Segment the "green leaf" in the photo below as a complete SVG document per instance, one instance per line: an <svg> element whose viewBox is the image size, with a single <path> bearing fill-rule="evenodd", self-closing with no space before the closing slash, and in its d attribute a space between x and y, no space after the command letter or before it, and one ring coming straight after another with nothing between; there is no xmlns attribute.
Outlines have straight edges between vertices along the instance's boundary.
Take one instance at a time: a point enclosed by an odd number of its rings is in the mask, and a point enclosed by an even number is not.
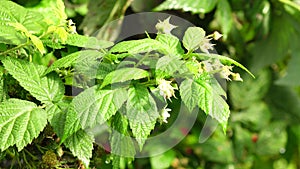
<svg viewBox="0 0 300 169"><path fill-rule="evenodd" d="M40 34L43 29L41 22L42 24L42 19L43 19L42 15L36 12L30 11L19 5L11 1L7 1L3 0L1 1L0 12L0 42L8 44L18 45L26 42L27 41L27 37L25 36L20 32L15 29L12 25L17 23L21 25L27 29L30 33L35 34Z"/></svg>
<svg viewBox="0 0 300 169"><path fill-rule="evenodd" d="M46 112L42 109L38 108L34 103L27 101L16 99L10 99L5 101L0 104L0 148L2 152L10 146L16 145L19 151L21 150L35 138L39 135L39 133L43 130L47 123L47 117Z"/></svg>
<svg viewBox="0 0 300 169"><path fill-rule="evenodd" d="M128 121L126 118L126 117L119 113L117 113L113 118L112 125L113 129L110 140L111 140L111 153L115 154L115 155L128 158L132 158L133 159L135 154L136 154L134 145L133 141L128 132Z"/></svg>
<svg viewBox="0 0 300 169"><path fill-rule="evenodd" d="M6 101L7 95L7 91L5 83L5 76L3 72L4 72L4 71L3 67L0 67L0 102L4 101L5 99Z"/></svg>
<svg viewBox="0 0 300 169"><path fill-rule="evenodd" d="M221 27L222 33L225 40L226 40L229 33L231 29L233 22L233 17L231 15L231 8L229 3L228 0L219 0L217 6L216 17Z"/></svg>
<svg viewBox="0 0 300 169"><path fill-rule="evenodd" d="M62 44L66 44L65 43L67 39L69 34L66 30L66 29L62 27L59 27L55 29L54 34L55 36L56 34L57 39L59 39Z"/></svg>
<svg viewBox="0 0 300 169"><path fill-rule="evenodd" d="M179 89L181 98L184 103L189 110L191 112L199 103L201 98L199 97L201 92L202 92L200 87L198 83L191 79L186 79L180 84L180 88Z"/></svg>
<svg viewBox="0 0 300 169"><path fill-rule="evenodd" d="M211 58L217 59L222 63L226 65L232 65L232 64L239 67L245 71L249 74L254 78L256 77L245 67L241 64L234 60L228 57L216 54L209 54L201 53L197 53L192 55L195 56L199 58L200 59L206 59L204 60Z"/></svg>
<svg viewBox="0 0 300 169"><path fill-rule="evenodd" d="M151 39L142 39L138 40L134 40L124 41L117 44L113 47L111 49L109 52L112 53L122 53L127 52L131 54L134 54L148 52L155 50L163 49L163 46L159 41Z"/></svg>
<svg viewBox="0 0 300 169"><path fill-rule="evenodd" d="M96 39L98 38L93 37L89 37L77 34L69 34L67 39L66 44L67 44L80 47L91 49L95 49L97 50L101 49L108 48L114 45L114 43L109 41L101 40Z"/></svg>
<svg viewBox="0 0 300 169"><path fill-rule="evenodd" d="M216 5L218 1L219 0L167 0L154 9L156 11L168 10L173 9L177 10L181 9L185 12L200 13L207 13L213 10L213 9Z"/></svg>
<svg viewBox="0 0 300 169"><path fill-rule="evenodd" d="M118 69L112 72L111 72L105 77L101 86L101 88L109 84L121 82L125 82L125 81L141 79L149 76L149 73L146 71L142 69L136 68L121 68L123 69Z"/></svg>
<svg viewBox="0 0 300 169"><path fill-rule="evenodd" d="M162 42L160 43L164 46L166 53L168 53L170 55L180 55L184 54L184 50L182 49L181 44L178 38L172 35L164 34L158 34L156 38L157 41Z"/></svg>
<svg viewBox="0 0 300 169"><path fill-rule="evenodd" d="M61 21L63 21L67 19L67 14L65 12L65 6L63 1L61 0L56 0L56 4L54 12L58 17L58 19L59 17Z"/></svg>
<svg viewBox="0 0 300 169"><path fill-rule="evenodd" d="M84 129L91 128L98 124L99 126L105 122L113 116L123 104L126 100L127 95L126 90L121 88L113 90L97 90L97 85L86 90L75 97L72 101L67 114L65 125L64 135L62 141L77 131L81 128Z"/></svg>
<svg viewBox="0 0 300 169"><path fill-rule="evenodd" d="M41 16L44 16L45 20L44 20L47 24L61 27L61 25L65 24L66 22L67 17L65 11L65 6L62 0L53 0L49 1L43 0L36 5L32 7L31 6L31 10L38 11L42 11Z"/></svg>
<svg viewBox="0 0 300 169"><path fill-rule="evenodd" d="M220 94L224 93L225 92L220 92L219 88L214 89L213 85L215 82L213 81L197 79L195 80L189 79L185 79L180 85L180 94L182 99L184 103L191 112L196 106L199 106L205 113L209 115L220 123L223 128L224 132L226 129L227 123L229 116L230 112L229 107L225 100L224 100Z"/></svg>
<svg viewBox="0 0 300 169"><path fill-rule="evenodd" d="M128 94L128 98L126 108L126 114L129 121L130 127L132 130L132 132L137 141L139 145L139 146L141 150L146 139L150 133L154 128L157 118L158 120L159 114L156 105L156 103L150 94L147 88L143 86L134 86L129 89Z"/></svg>
<svg viewBox="0 0 300 169"><path fill-rule="evenodd" d="M55 102L59 101L64 95L64 87L62 82L60 78L55 74L50 74L47 76L42 77L42 75L46 69L46 67L32 63L22 60L16 59L9 57L7 57L1 60L5 68L20 84L25 89L30 92L30 94L36 98L40 101L44 103Z"/></svg>
<svg viewBox="0 0 300 169"><path fill-rule="evenodd" d="M45 54L46 52L46 51L41 40L37 37L33 35L30 35L30 38L35 47L38 49L41 54Z"/></svg>
<svg viewBox="0 0 300 169"><path fill-rule="evenodd" d="M69 148L73 155L77 157L81 160L86 167L87 168L88 168L90 160L90 159L92 156L93 146L94 138L88 134L83 130L79 130L71 136L66 140L65 139L64 145L68 148Z"/></svg>
<svg viewBox="0 0 300 169"><path fill-rule="evenodd" d="M46 110L48 118L48 120L55 133L56 133L58 137L62 138L64 133L64 124L66 120L66 113L69 106L69 104L65 102L59 102L59 103L47 105Z"/></svg>
<svg viewBox="0 0 300 169"><path fill-rule="evenodd" d="M99 64L97 71L96 78L99 79L103 79L111 72L115 70L117 66L116 67L116 64L106 63L103 62ZM126 61L122 61L120 64L124 62ZM119 65L118 65L119 68L121 66Z"/></svg>
<svg viewBox="0 0 300 169"><path fill-rule="evenodd" d="M189 27L185 32L183 39L183 45L188 51L192 51L197 50L200 46L201 42L205 39L205 32L202 28L198 27Z"/></svg>
<svg viewBox="0 0 300 169"><path fill-rule="evenodd" d="M211 117L215 119L220 123L222 127L224 132L226 132L227 124L230 113L229 107L228 105L222 96L221 96L216 92L214 90L210 84L204 81L200 80L199 80L196 82L200 85L198 86L200 89L200 98L201 98L198 106L207 114L211 116Z"/></svg>
<svg viewBox="0 0 300 169"><path fill-rule="evenodd" d="M156 67L156 71L157 77L163 76L176 76L176 74L180 74L184 73L188 71L184 64L184 60L183 62L179 56L172 55L174 56L166 55L162 57L157 61ZM162 78L164 77L160 77Z"/></svg>
<svg viewBox="0 0 300 169"><path fill-rule="evenodd" d="M199 103L202 98L199 96L203 96L200 94L203 92L201 88L197 82L191 79L185 79L180 85L180 95L182 100L189 110L191 112ZM217 80L213 78L208 82L211 86L211 91L217 95L226 97L226 93L224 90L217 81Z"/></svg>
<svg viewBox="0 0 300 169"><path fill-rule="evenodd" d="M90 58L102 58L102 56L103 54L97 51L93 50L82 50L84 51L79 51L66 56L54 62L44 73L44 75L45 75L57 69L70 67L71 66L77 64L75 63L79 64L83 61Z"/></svg>

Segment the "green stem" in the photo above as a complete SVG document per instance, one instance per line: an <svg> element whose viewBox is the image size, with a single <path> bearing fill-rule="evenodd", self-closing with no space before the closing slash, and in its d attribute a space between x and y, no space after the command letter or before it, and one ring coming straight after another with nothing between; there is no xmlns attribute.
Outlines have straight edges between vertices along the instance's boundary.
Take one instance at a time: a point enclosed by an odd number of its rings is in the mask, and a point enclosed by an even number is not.
<svg viewBox="0 0 300 169"><path fill-rule="evenodd" d="M38 160L39 159L32 154L26 149L23 150L34 160Z"/></svg>
<svg viewBox="0 0 300 169"><path fill-rule="evenodd" d="M30 165L27 160L26 155L24 151L22 151L24 162L26 163L27 167L30 166Z"/></svg>
<svg viewBox="0 0 300 169"><path fill-rule="evenodd" d="M140 60L139 61L134 67L136 68L137 67L141 65L142 64L142 60L143 61L149 57L151 55L147 53L148 54L145 54L143 58Z"/></svg>
<svg viewBox="0 0 300 169"><path fill-rule="evenodd" d="M0 57L2 55L6 55L12 52L21 48L30 44L30 42L29 41L25 43L10 49L0 53Z"/></svg>
<svg viewBox="0 0 300 169"><path fill-rule="evenodd" d="M36 148L43 154L44 154L44 151L41 149L44 147L39 146L41 145L35 144ZM43 149L48 150L46 148Z"/></svg>

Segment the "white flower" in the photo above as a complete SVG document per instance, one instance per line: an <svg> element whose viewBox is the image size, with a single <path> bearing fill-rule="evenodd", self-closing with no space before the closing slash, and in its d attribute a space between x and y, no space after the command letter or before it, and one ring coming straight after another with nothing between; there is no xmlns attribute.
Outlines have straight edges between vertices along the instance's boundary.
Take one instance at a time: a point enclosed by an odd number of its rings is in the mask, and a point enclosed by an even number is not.
<svg viewBox="0 0 300 169"><path fill-rule="evenodd" d="M167 99L171 100L170 99L173 95L175 98L175 93L174 89L178 90L176 89L179 89L177 87L173 87L171 84L172 81L167 81L164 79L159 79L158 82L159 83L158 88L160 91L160 95L162 95L166 101L166 99Z"/></svg>
<svg viewBox="0 0 300 169"><path fill-rule="evenodd" d="M171 31L175 28L177 27L177 26L170 24L170 17L169 17L163 21L159 20L159 23L155 24L157 25L155 26L158 31L158 33L162 33L169 34L171 35Z"/></svg>
<svg viewBox="0 0 300 169"><path fill-rule="evenodd" d="M211 38L204 38L200 44L200 48L202 52L203 51L205 53L209 54L209 51L207 50L213 50L213 46L216 44L211 44L210 42Z"/></svg>
<svg viewBox="0 0 300 169"><path fill-rule="evenodd" d="M171 109L165 107L165 109L164 107L161 111L161 118L162 122L167 123L168 123L167 118L171 117L170 116L169 111L170 113Z"/></svg>

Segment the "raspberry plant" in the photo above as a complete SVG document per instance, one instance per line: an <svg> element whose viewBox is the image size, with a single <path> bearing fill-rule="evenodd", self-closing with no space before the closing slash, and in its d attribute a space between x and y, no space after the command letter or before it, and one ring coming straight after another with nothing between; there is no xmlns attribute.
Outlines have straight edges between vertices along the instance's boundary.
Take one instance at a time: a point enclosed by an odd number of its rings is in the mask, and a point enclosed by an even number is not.
<svg viewBox="0 0 300 169"><path fill-rule="evenodd" d="M209 35L200 27L190 27L185 32L182 42L170 32L177 26L170 24L170 17L156 25L158 32L154 38L149 37L144 39L124 41L116 44L112 42L102 40L77 34L75 25L71 20L67 20L63 2L59 0L53 2L51 6L39 6L35 8L28 9L9 1L1 0L0 19L1 92L0 117L0 148L2 152L14 145L20 151L38 137L48 124L52 127L59 140L59 146L65 145L88 168L92 155L94 139L93 133L87 132L95 127L105 123L110 127L110 144L114 167L119 168L120 163L133 160L136 152L134 146L136 141L140 151L151 132L155 127L168 122L168 117L172 116L172 109L167 106L173 99L181 99L189 111L200 108L208 115L217 120L225 132L230 112L225 99L227 94L215 78L218 76L227 80L242 80L239 74L231 72L234 65L243 69L253 76L245 67L230 58L220 55L210 53L213 45L209 42L212 38L217 39L221 36L217 33ZM65 48L69 49L68 54L54 61L54 52ZM26 93L26 97L17 94L10 94L19 84ZM78 95L68 94L67 85L82 90ZM38 11L54 11L46 17L44 13ZM85 48L85 49L72 51L73 47ZM127 139L128 135L134 139ZM126 157L121 156L125 153Z"/></svg>

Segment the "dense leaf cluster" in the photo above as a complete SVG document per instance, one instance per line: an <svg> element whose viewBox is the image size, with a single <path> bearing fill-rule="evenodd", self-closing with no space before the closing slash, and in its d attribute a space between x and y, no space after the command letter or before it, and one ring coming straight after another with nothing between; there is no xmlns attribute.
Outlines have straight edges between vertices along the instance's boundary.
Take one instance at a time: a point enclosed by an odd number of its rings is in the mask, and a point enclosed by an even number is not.
<svg viewBox="0 0 300 169"><path fill-rule="evenodd" d="M34 99L17 98L13 95L8 96L2 85L0 112L0 150L4 151L15 144L19 151L32 142L45 128L48 122L59 139L59 145L63 144L88 167L93 150L94 134L89 131L100 125L105 124L110 127L110 144L114 167L118 168L121 161L133 159L136 152L142 150L144 143L157 124L168 121L168 102L174 99L181 99L189 111L200 108L208 115L217 120L225 132L230 112L229 107L224 99L227 95L216 79L217 74L226 79L241 80L238 73L232 73L232 65L236 65L251 74L245 67L230 58L215 54L208 54L212 46L209 41L209 37L203 29L198 27L191 27L186 30L182 42L175 36L171 34L172 27L168 19L161 23L159 32L154 39L149 37L144 39L124 41L114 45L112 42L102 40L77 34L76 29L71 20L67 20L64 4L61 0L45 2L33 8L28 9L9 1L1 0L0 15L0 44L6 49L0 51L2 67L1 75L10 74ZM75 51L54 61L52 51L59 50L71 46L80 47L85 50ZM72 95L66 94L66 85L82 89L78 95ZM167 3L175 3L167 0L159 9L164 9ZM54 11L46 14L39 11ZM135 149L135 141L139 148ZM1 79L2 84L7 79ZM226 33L228 28L224 28ZM201 53L199 49L206 53Z"/></svg>

